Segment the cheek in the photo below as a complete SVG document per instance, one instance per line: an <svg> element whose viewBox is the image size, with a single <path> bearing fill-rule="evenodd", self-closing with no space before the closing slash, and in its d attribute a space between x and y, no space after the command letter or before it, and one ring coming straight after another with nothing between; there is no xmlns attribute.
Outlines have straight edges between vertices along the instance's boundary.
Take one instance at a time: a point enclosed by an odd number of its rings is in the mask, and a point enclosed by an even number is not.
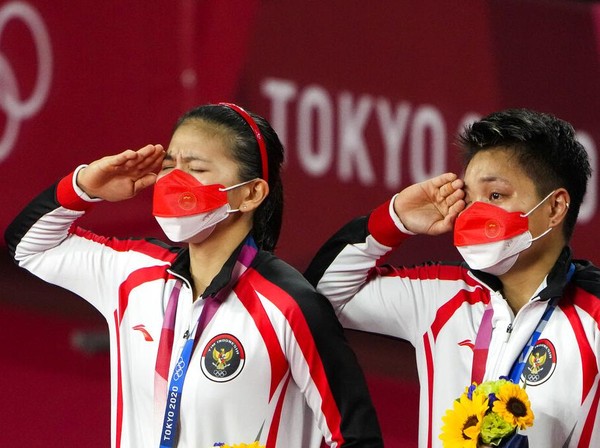
<svg viewBox="0 0 600 448"><path fill-rule="evenodd" d="M540 215L533 218L529 216L529 229L533 237L535 238L548 229L549 225L548 219L540 214Z"/></svg>

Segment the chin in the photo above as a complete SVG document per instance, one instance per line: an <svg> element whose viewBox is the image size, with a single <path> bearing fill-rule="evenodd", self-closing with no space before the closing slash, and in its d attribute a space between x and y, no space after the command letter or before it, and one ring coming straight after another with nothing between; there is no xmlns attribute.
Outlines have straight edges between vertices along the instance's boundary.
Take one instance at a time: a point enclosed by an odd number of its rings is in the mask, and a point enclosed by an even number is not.
<svg viewBox="0 0 600 448"><path fill-rule="evenodd" d="M185 240L184 242L191 244L199 244L207 240L212 233L215 227L211 227L213 228L206 229L197 234L192 237Z"/></svg>

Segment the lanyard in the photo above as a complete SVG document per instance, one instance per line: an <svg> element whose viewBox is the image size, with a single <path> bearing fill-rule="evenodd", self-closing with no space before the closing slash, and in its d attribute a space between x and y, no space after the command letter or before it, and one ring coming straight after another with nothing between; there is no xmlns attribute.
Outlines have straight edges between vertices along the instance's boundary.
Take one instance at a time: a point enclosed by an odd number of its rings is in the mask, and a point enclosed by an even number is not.
<svg viewBox="0 0 600 448"><path fill-rule="evenodd" d="M513 365L508 376L509 380L515 384L519 384L521 375L524 369L528 355L538 341L540 335L555 309L559 298L556 297L550 300L544 313L526 345L524 347L520 355Z"/></svg>
<svg viewBox="0 0 600 448"><path fill-rule="evenodd" d="M490 302L486 306L478 332L475 343L471 377L471 381L481 385L485 371L491 338L492 330L492 325L493 309ZM513 383L518 384L526 363L527 358L538 340L541 334L557 305L559 297L556 297L549 300L547 307L536 327L522 351L520 355L513 365L509 374L509 378ZM567 276L567 283L569 283L575 270L575 265L571 263Z"/></svg>
<svg viewBox="0 0 600 448"><path fill-rule="evenodd" d="M492 327L491 323L493 315L493 309L490 301L486 306L484 312L475 342L471 374L471 383L481 384L484 376L491 338L492 331Z"/></svg>
<svg viewBox="0 0 600 448"><path fill-rule="evenodd" d="M207 298L198 321L194 337L188 336L178 360L176 364L170 381L161 435L160 448L169 448L173 447L179 417L182 392L185 379L195 345L199 337L214 315L221 304L224 294L220 294L216 297L211 297Z"/></svg>
<svg viewBox="0 0 600 448"><path fill-rule="evenodd" d="M215 296L206 298L193 335L186 333L186 341L173 371L169 384L166 401L161 407L164 411L160 442L160 448L172 448L175 443L180 412L183 387L194 349L201 335L231 290L250 265L257 253L257 247L252 237L249 237L242 248L232 272L231 280L227 287L222 288ZM173 344L176 311L182 282L178 279L167 304L156 364L155 385L155 393L163 397L164 390L161 386L166 383Z"/></svg>

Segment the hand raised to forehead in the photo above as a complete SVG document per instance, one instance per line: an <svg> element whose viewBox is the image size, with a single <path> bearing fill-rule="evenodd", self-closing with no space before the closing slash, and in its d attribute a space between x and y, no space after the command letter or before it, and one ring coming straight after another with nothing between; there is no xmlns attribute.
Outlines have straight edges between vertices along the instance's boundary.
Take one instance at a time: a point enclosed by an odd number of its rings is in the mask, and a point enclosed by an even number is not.
<svg viewBox="0 0 600 448"><path fill-rule="evenodd" d="M118 201L130 198L134 196L143 189L154 184L156 180L156 176L161 167L164 151L163 145L147 145L137 150L127 150L115 155L106 156L91 163L78 172L77 183L82 190L91 197L103 199L109 201Z"/></svg>
<svg viewBox="0 0 600 448"><path fill-rule="evenodd" d="M436 177L408 187L400 192L396 197L394 203L394 210L407 230L418 234L439 235L452 230L454 221L459 213L465 208L463 182L455 173L445 173Z"/></svg>

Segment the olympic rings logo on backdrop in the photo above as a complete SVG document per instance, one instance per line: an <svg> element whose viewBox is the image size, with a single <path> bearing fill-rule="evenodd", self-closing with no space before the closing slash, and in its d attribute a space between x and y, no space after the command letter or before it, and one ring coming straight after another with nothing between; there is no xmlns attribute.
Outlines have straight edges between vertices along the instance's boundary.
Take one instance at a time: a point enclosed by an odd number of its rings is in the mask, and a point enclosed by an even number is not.
<svg viewBox="0 0 600 448"><path fill-rule="evenodd" d="M27 27L33 39L36 48L38 67L35 85L31 94L28 99L22 99L19 90L18 81L13 69L4 54L0 51L0 108L6 116L6 121L4 131L0 138L0 162L8 156L17 139L22 121L36 114L46 101L51 83L53 61L49 34L43 20L37 10L25 2L14 1L0 7L0 42L5 27L11 20L16 19L22 21Z"/></svg>

